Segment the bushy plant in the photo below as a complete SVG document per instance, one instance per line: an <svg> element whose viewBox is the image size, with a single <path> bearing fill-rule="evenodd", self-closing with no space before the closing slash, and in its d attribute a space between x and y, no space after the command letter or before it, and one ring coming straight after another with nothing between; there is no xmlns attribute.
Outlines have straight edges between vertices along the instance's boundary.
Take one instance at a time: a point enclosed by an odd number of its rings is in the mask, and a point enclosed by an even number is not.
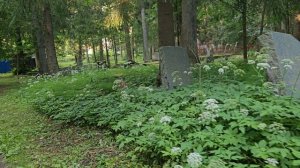
<svg viewBox="0 0 300 168"><path fill-rule="evenodd" d="M161 90L149 85L154 83L155 75L155 69L144 70L140 69L133 69L128 72L120 71L106 72L106 76L101 79L111 87L105 93L100 88L95 89L98 82L94 72L79 74L81 86L81 90L74 91L73 95L66 97L60 94L58 87L63 87L68 90L74 90L75 86L68 85L68 82L73 80L73 76L69 77L60 77L49 81L31 82L25 91L24 96L33 96L32 92L39 89L39 93L30 98L39 110L57 120L74 123L95 125L108 128L115 134L120 147L129 151L128 155L136 162L142 162L147 165L158 165L168 167L205 167L209 168L224 167L246 168L251 167L300 167L300 140L299 136L300 120L300 101L274 94L274 88L264 83L264 70L256 70L256 65L252 64L225 62L218 62L209 65L197 65L192 70L196 83L187 87L182 87L172 90ZM245 82L243 78L252 78Z"/></svg>

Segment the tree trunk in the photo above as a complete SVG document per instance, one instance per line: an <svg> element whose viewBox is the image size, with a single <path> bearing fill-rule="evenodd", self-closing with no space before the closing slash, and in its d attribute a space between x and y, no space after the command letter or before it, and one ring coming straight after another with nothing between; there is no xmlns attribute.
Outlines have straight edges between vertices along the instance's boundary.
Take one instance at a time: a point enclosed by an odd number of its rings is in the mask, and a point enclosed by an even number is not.
<svg viewBox="0 0 300 168"><path fill-rule="evenodd" d="M196 31L197 26L196 21L197 23L196 12L197 9L196 0L182 0L182 26L181 43L182 47L186 48L188 53L189 58L191 63L194 64L199 62L199 60L197 52L197 29Z"/></svg>
<svg viewBox="0 0 300 168"><path fill-rule="evenodd" d="M117 51L117 47L116 40L113 34L112 38L112 42L114 54L114 57L115 65L119 64L118 63L118 59L117 54L118 56Z"/></svg>
<svg viewBox="0 0 300 168"><path fill-rule="evenodd" d="M247 40L248 42L247 35L247 0L241 0L242 6L242 19L243 35L243 57L246 62L248 58L247 53Z"/></svg>
<svg viewBox="0 0 300 168"><path fill-rule="evenodd" d="M22 38L21 28L19 27L17 27L16 30L16 43L18 54L17 52L16 59L16 74L19 75L19 73L24 73L26 68L25 61L25 55L23 47Z"/></svg>
<svg viewBox="0 0 300 168"><path fill-rule="evenodd" d="M33 29L33 33L35 37L36 41L36 63L40 74L44 74L48 73L48 68L47 61L45 44L43 32L42 26L40 22L39 16L38 9L33 7L32 10L32 17Z"/></svg>
<svg viewBox="0 0 300 168"><path fill-rule="evenodd" d="M43 14L44 18L43 20L45 45L47 57L47 61L49 70L49 74L56 73L59 71L58 61L57 61L55 45L54 40L53 30L52 25L52 21L50 5L49 3L45 3L44 6L44 12Z"/></svg>
<svg viewBox="0 0 300 168"><path fill-rule="evenodd" d="M105 44L106 56L106 60L108 68L110 68L110 64L109 51L107 41L108 43L107 38L105 38Z"/></svg>
<svg viewBox="0 0 300 168"><path fill-rule="evenodd" d="M92 46L93 54L95 64L97 62L96 51L95 43L93 41Z"/></svg>
<svg viewBox="0 0 300 168"><path fill-rule="evenodd" d="M300 39L300 12L299 10L298 14L297 14L295 19L296 19L295 23L296 21L295 25L296 24L295 36L299 41Z"/></svg>
<svg viewBox="0 0 300 168"><path fill-rule="evenodd" d="M78 56L76 60L77 65L78 67L82 67L83 65L83 58L82 60L83 54L82 42L81 38L79 38L78 49L79 49L78 52Z"/></svg>
<svg viewBox="0 0 300 168"><path fill-rule="evenodd" d="M100 62L103 62L104 60L104 53L103 46L104 48L103 43L102 37L100 38L99 47L99 52L100 56L99 54L100 57L99 58Z"/></svg>
<svg viewBox="0 0 300 168"><path fill-rule="evenodd" d="M35 32L35 34L37 42L37 55L36 55L38 62L38 66L39 72L40 74L44 74L48 73L48 67L46 53L45 42L43 37L43 33L41 29L42 28L38 28Z"/></svg>
<svg viewBox="0 0 300 168"><path fill-rule="evenodd" d="M158 29L159 43L159 47L164 46L175 46L175 37L174 28L173 11L173 7L171 1L172 0L158 0Z"/></svg>
<svg viewBox="0 0 300 168"><path fill-rule="evenodd" d="M181 7L182 0L176 0L175 3L174 7L175 13L175 24L174 22L175 27L176 41L176 45L178 46L182 45L180 44L181 42L181 35L182 31L181 33L182 23L182 5Z"/></svg>
<svg viewBox="0 0 300 168"><path fill-rule="evenodd" d="M127 21L124 21L124 26L123 24L125 35L125 43L126 47L127 61L132 61L132 57L131 46L131 39L130 32L130 28Z"/></svg>
<svg viewBox="0 0 300 168"><path fill-rule="evenodd" d="M265 22L264 24L265 19L266 7L266 3L267 5L266 1L261 2L263 3L263 8L262 6L263 9L261 14L261 18L260 31L260 35L262 35L264 30L264 26Z"/></svg>
<svg viewBox="0 0 300 168"><path fill-rule="evenodd" d="M145 12L145 4L144 0L142 0L141 5L141 15L142 23L143 39L143 58L144 62L148 62L152 60L151 59L149 55L148 40L148 31L146 19Z"/></svg>
<svg viewBox="0 0 300 168"><path fill-rule="evenodd" d="M89 48L87 44L85 45L86 49L86 53L87 63L90 64L89 52Z"/></svg>

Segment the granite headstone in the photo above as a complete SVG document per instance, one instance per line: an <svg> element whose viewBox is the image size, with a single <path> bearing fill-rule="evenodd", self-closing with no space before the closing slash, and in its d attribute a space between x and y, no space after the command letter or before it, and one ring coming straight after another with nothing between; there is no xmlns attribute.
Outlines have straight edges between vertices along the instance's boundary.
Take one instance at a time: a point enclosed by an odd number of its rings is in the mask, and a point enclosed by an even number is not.
<svg viewBox="0 0 300 168"><path fill-rule="evenodd" d="M190 64L186 49L180 47L176 47L168 46L166 47L162 47L159 49L160 67L161 77L162 87L169 88L167 89L172 89L179 86L184 86L192 83L192 78L190 72Z"/></svg>
<svg viewBox="0 0 300 168"><path fill-rule="evenodd" d="M296 38L289 34L282 33L276 32L269 32L260 36L258 39L261 47L266 48L270 57L269 63L271 67L267 72L269 80L270 81L277 84L283 81L286 85L285 89L281 91L281 94L293 95L295 97L300 98L300 81L299 77L300 73L300 42ZM287 64L290 65L292 66L287 66ZM291 60L292 62L288 61Z"/></svg>

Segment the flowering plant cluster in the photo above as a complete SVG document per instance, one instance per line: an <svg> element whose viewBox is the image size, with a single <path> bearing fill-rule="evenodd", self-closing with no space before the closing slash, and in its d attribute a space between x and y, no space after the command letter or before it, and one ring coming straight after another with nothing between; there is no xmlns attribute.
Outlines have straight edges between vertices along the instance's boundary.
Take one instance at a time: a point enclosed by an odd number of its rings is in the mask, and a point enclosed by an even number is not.
<svg viewBox="0 0 300 168"><path fill-rule="evenodd" d="M239 168L258 167L287 167L296 168L300 166L300 141L299 136L300 110L300 101L277 96L261 85L255 85L253 81L257 81L257 77L248 82L242 80L245 75L248 79L253 76L233 62L222 62L200 67L203 71L202 82L189 86L167 91L150 86L151 80L145 80L145 75L141 69L130 73L135 75L122 77L126 83L128 87L120 90L111 90L114 83L118 85L123 82L114 80L120 79L119 73L107 71L101 73L104 77L88 73L58 78L58 80L40 81L36 83L31 82L32 86L25 89L23 95L31 101L39 111L48 115L52 118L67 123L97 126L103 129L108 129L114 133L118 146L128 152L127 156L132 159L132 163L142 163L149 167L202 168L216 168L235 167ZM156 72L152 70L148 72L155 79ZM196 76L199 69L195 69L192 74ZM223 68L222 74L218 71Z"/></svg>

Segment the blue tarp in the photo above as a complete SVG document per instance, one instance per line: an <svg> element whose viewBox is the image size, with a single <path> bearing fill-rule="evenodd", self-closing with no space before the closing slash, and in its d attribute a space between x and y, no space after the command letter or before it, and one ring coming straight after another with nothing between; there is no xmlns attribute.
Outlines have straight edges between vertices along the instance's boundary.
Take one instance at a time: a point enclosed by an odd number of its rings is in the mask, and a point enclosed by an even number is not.
<svg viewBox="0 0 300 168"><path fill-rule="evenodd" d="M3 60L5 61L1 61L0 59L0 73L6 73L11 71L12 69L9 61Z"/></svg>

